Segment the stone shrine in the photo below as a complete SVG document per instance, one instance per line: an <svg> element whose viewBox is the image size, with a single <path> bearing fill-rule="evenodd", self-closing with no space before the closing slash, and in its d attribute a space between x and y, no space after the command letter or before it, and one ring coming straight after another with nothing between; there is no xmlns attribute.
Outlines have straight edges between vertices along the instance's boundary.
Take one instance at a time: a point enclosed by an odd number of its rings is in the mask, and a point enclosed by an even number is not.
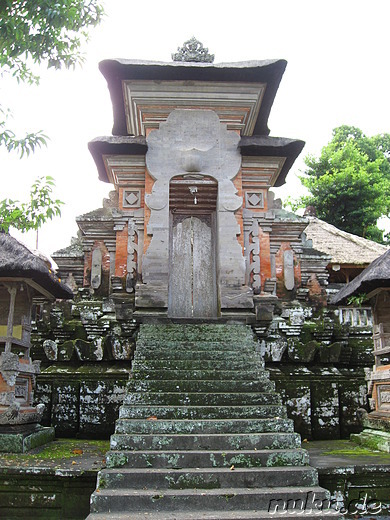
<svg viewBox="0 0 390 520"><path fill-rule="evenodd" d="M371 397L370 401L371 409L370 414L364 409L360 410L362 424L365 428L362 433L350 435L356 442L377 449L390 452L390 300L389 296L390 282L390 249L375 260L358 276L341 290L334 298L334 303L339 303L351 296L359 297L363 300L370 300L373 316L373 351L375 363L371 371L367 369L368 393Z"/></svg>
<svg viewBox="0 0 390 520"><path fill-rule="evenodd" d="M300 444L298 432L305 438L338 438L357 430L355 410L365 402L364 368L372 357L366 346L371 331L367 309L356 327L341 321L349 312L327 308L329 255L315 249L304 233L309 221L284 210L269 188L282 185L288 172L305 144L299 140L269 136L267 120L287 62L283 60L214 64L211 55L195 40L189 40L175 55L172 63L105 59L99 66L108 84L114 111L113 136L96 138L88 144L101 180L114 186L103 207L78 217L79 236L70 247L53 254L61 276L76 293L72 305L58 304L44 310L35 323L37 354L44 338L46 368L39 379L39 396L52 405L45 419L67 435L111 437L106 469L99 474L96 492L92 496L90 518L119 518L130 513L135 519L151 513L154 518L204 518L254 518L280 511L287 502L304 511L311 496L313 517L321 518L332 504Z"/></svg>
<svg viewBox="0 0 390 520"><path fill-rule="evenodd" d="M31 317L33 300L53 300L57 298L71 298L73 294L69 288L60 283L41 259L34 255L25 247L9 235L0 232L0 451L22 452L54 439L54 428L43 428L38 424L42 418L44 404L34 405L34 392L36 378L40 371L40 361L31 361L30 352Z"/></svg>
<svg viewBox="0 0 390 520"><path fill-rule="evenodd" d="M99 65L107 81L114 104L114 136L95 139L88 145L98 168L100 179L113 184L115 191L111 223L105 218L104 235L98 215L79 218L84 246L88 248L84 266L84 283L97 290L104 285L106 294L122 292L134 293L134 309L140 317L145 314L182 318L251 317L263 298L305 290L308 281L300 236L306 224L296 221L286 233L272 213L274 206L269 187L283 185L286 174L305 144L300 140L268 137L267 120L286 62L281 60L232 64L147 63L108 59ZM319 289L324 282L324 273L310 274Z"/></svg>
<svg viewBox="0 0 390 520"><path fill-rule="evenodd" d="M91 140L89 147L101 180L114 186L102 207L78 217L79 237L68 247L53 254L61 278L74 290L75 300L44 307L34 323L34 357L42 361L43 370L38 380L37 396L48 405L43 419L63 436L108 436L112 431L124 394L140 324L151 322L229 322L250 325L260 344L262 355L297 429L305 438L339 438L358 430L355 410L365 404L364 367L371 364L371 309L334 309L327 306L330 255L315 249L304 233L310 221L284 210L270 189L281 185L304 144L301 140L269 136L268 117L287 62L283 60L214 64L211 56L197 41L189 40L170 63L107 59L99 65L110 90L114 114L113 135Z"/></svg>

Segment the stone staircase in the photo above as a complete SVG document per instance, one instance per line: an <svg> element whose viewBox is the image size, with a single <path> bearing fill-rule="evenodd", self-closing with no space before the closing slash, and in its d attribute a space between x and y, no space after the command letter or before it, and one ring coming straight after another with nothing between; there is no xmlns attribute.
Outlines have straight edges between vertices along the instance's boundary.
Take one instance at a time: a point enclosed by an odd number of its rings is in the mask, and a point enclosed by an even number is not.
<svg viewBox="0 0 390 520"><path fill-rule="evenodd" d="M300 446L300 436L294 433L292 421L286 418L286 411L265 370L250 328L244 325L216 324L194 325L185 324L153 325L141 325L128 389L111 442L111 450L107 455L107 468L99 473L97 487L91 498L91 513L87 520L134 519L219 520L230 519L286 518L286 513L309 518L327 518L328 493L319 487L316 470L308 465L308 455Z"/></svg>

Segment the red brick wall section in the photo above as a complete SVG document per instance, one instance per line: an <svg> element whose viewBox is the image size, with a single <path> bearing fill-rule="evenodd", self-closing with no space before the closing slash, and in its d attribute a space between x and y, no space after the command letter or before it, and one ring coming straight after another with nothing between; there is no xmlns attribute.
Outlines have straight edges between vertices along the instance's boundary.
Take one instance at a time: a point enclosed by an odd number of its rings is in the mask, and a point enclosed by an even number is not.
<svg viewBox="0 0 390 520"><path fill-rule="evenodd" d="M309 301L319 307L325 307L327 304L327 298L325 289L320 284L318 280L316 275L313 273L307 283L307 287L309 291Z"/></svg>
<svg viewBox="0 0 390 520"><path fill-rule="evenodd" d="M115 277L123 278L127 273L127 256L128 234L128 226L126 225L122 231L118 231L116 235L116 245L115 268Z"/></svg>
<svg viewBox="0 0 390 520"><path fill-rule="evenodd" d="M264 232L259 226L259 238L260 252L261 288L263 292L265 280L272 276L271 271L270 246L270 240L269 233Z"/></svg>

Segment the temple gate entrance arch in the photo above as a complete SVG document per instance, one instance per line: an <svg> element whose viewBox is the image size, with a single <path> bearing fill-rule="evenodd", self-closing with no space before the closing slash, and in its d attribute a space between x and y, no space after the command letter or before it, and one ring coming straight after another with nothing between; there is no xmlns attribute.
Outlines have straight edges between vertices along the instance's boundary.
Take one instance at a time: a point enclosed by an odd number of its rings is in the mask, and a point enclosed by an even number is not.
<svg viewBox="0 0 390 520"><path fill-rule="evenodd" d="M170 267L168 301L168 316L173 317L183 317L187 318L196 317L217 317L218 311L216 244L216 214L218 190L218 184L216 180L208 176L198 175L187 175L173 178L170 183L169 194L170 224Z"/></svg>

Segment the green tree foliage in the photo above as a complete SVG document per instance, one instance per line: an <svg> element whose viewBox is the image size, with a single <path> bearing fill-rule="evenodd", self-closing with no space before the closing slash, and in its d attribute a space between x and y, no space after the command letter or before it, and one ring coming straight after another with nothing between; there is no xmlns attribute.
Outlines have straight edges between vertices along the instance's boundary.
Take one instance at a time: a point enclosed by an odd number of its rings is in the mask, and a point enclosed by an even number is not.
<svg viewBox="0 0 390 520"><path fill-rule="evenodd" d="M10 226L21 231L38 230L44 222L50 220L55 216L59 216L61 212L61 206L63 203L59 200L52 199L52 188L55 186L53 177L48 176L38 178L31 187L29 199L25 202L15 201L7 198L0 201L0 230L9 233Z"/></svg>
<svg viewBox="0 0 390 520"><path fill-rule="evenodd" d="M345 231L380 242L383 242L383 233L377 226L377 220L382 216L388 216L390 211L390 134L382 134L371 137L365 136L361 130L355 127L344 125L333 130L332 139L322 150L319 157L308 156L304 159L307 167L301 180L302 184L307 188L310 194L299 199L293 206L298 207L314 206L318 217Z"/></svg>
<svg viewBox="0 0 390 520"><path fill-rule="evenodd" d="M14 152L18 153L21 159L25 155L27 156L37 148L47 145L47 136L41 131L30 133L26 133L25 136L18 138L15 133L8 126L8 122L11 116L11 113L9 109L5 110L0 105L0 147L2 146L6 148L8 152Z"/></svg>
<svg viewBox="0 0 390 520"><path fill-rule="evenodd" d="M103 15L103 9L97 0L25 0L3 0L0 4L0 46L2 50L0 57L0 66L1 76L10 75L19 82L39 83L39 76L32 70L34 65L44 65L58 69L62 67L70 68L83 61L81 46L88 38L87 29L100 23ZM41 131L28 133L22 137L17 137L8 126L10 115L10 110L0 106L0 146L4 146L9 151L16 151L21 157L32 152L38 147L46 144L47 137Z"/></svg>
<svg viewBox="0 0 390 520"><path fill-rule="evenodd" d="M99 2L94 0L4 0L0 4L0 44L3 52L0 58L0 65L2 70L8 72L19 81L38 82L39 78L32 70L29 64L29 60L36 65L44 63L49 67L59 68L64 67L68 68L82 62L81 46L88 38L87 29L100 23L103 15L103 10Z"/></svg>
<svg viewBox="0 0 390 520"><path fill-rule="evenodd" d="M32 70L34 65L45 65L49 68L73 67L83 61L81 50L82 45L88 38L87 29L100 23L103 15L103 9L97 0L64 0L60 1L46 0L5 0L0 3L0 46L2 50L0 57L0 66L1 76L10 75L18 81L39 84L39 76ZM10 110L0 106L0 146L4 146L9 151L16 151L21 157L32 152L38 147L46 144L47 137L41 131L28 133L22 137L17 137L8 126L10 115Z"/></svg>
<svg viewBox="0 0 390 520"><path fill-rule="evenodd" d="M83 62L81 50L82 45L88 38L88 29L100 23L104 14L101 4L98 0L2 0L0 4L0 44L2 51L0 58L0 77L10 76L20 82L26 82L30 84L38 84L40 79L33 67L43 65L49 68L70 68ZM61 201L52 199L51 195L54 182L51 177L41 177L32 185L29 202L21 203L7 199L0 201L0 229L7 232L12 227L25 231L38 228L46 221L60 214ZM11 152L16 152L21 157L28 155L37 148L47 144L47 138L42 131L27 133L19 138L9 127L10 109L0 106L0 146Z"/></svg>

